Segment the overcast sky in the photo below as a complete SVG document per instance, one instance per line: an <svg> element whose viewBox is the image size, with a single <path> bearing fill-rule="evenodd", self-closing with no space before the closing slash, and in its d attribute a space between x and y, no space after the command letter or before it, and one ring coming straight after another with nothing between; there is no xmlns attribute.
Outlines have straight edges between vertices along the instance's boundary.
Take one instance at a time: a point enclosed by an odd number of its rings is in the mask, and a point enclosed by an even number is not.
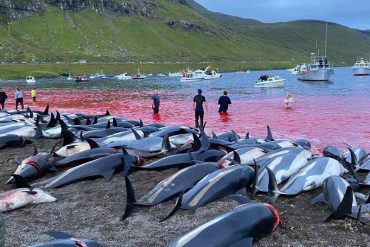
<svg viewBox="0 0 370 247"><path fill-rule="evenodd" d="M194 0L196 1L208 9L208 10L251 19L255 19L264 22L279 22L293 20L311 19L328 21L359 29L370 29L370 0Z"/></svg>

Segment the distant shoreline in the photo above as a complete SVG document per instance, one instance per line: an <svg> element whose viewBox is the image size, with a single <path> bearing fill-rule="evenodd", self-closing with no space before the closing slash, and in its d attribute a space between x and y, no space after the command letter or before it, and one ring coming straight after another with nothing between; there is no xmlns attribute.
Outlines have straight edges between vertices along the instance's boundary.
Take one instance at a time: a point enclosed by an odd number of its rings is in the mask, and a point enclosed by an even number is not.
<svg viewBox="0 0 370 247"><path fill-rule="evenodd" d="M0 64L0 78L3 80L24 79L28 76L33 76L36 78L51 78L60 77L62 72L63 73L74 75L88 75L102 71L109 75L115 75L123 73L136 74L139 68L141 73L161 73L178 72L188 68L195 70L200 68L209 66L213 69L217 69L223 72L243 71L252 70L259 70L282 69L290 68L296 65L290 61L265 61L257 62L253 61L251 62L222 62L218 63L214 62L190 63L134 63L112 63L100 64L94 63L78 64L74 63L34 64Z"/></svg>

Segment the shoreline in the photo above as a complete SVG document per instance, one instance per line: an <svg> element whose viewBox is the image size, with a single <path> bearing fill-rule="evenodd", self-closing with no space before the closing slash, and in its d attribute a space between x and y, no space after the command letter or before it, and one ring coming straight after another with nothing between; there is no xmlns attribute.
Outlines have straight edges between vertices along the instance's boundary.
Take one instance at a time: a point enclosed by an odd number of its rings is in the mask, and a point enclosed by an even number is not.
<svg viewBox="0 0 370 247"><path fill-rule="evenodd" d="M36 79L45 78L53 78L60 77L62 73L69 73L73 75L87 75L102 71L108 74L119 74L127 72L127 73L132 74L137 73L139 68L141 73L161 73L178 72L187 68L196 69L209 66L213 69L217 69L222 72L229 72L253 70L287 69L296 65L290 61L278 61L242 62L207 62L185 63L104 63L100 64L94 63L78 64L74 63L42 64L0 64L0 70L1 80L15 80L24 79L30 75L34 76Z"/></svg>

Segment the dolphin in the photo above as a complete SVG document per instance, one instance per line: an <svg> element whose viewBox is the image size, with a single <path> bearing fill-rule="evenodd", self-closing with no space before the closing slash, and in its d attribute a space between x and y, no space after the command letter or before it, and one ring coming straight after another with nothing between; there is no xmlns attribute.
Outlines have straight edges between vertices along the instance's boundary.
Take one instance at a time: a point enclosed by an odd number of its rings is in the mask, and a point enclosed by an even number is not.
<svg viewBox="0 0 370 247"><path fill-rule="evenodd" d="M181 208L187 210L194 210L209 203L213 201L224 197L234 193L243 188L247 188L255 174L254 169L249 166L241 165L234 165L221 169L217 170L207 175L188 191L182 195L178 199L175 207L162 221L166 220L170 217L177 211Z"/></svg>
<svg viewBox="0 0 370 247"><path fill-rule="evenodd" d="M269 189L268 194L270 202L275 202L277 197L282 194L285 195L296 195L302 192L314 189L321 186L326 178L335 175L341 175L346 172L349 172L336 160L331 158L325 157L321 157L310 160L307 165L292 176L289 179L283 186L280 190L277 186L276 178L273 172L267 167L266 168L269 174Z"/></svg>
<svg viewBox="0 0 370 247"><path fill-rule="evenodd" d="M131 183L128 177L125 177L126 185L127 204L125 212L123 216L122 215L122 220L126 219L131 213L136 205L145 206L153 206L158 204L172 199L180 195L180 193L189 189L206 175L221 168L214 162L205 162L198 164L182 169L171 176L163 180L155 186L155 187L139 200L136 200L133 188Z"/></svg>
<svg viewBox="0 0 370 247"><path fill-rule="evenodd" d="M71 236L61 232L50 231L46 232L43 232L46 234L56 239L45 243L35 244L28 247L48 247L52 246L56 247L60 246L61 247L103 247L94 241L87 239L74 238Z"/></svg>
<svg viewBox="0 0 370 247"><path fill-rule="evenodd" d="M225 167L230 165L234 162L231 161L234 160L240 164L243 164L253 162L253 160L258 158L266 154L266 151L260 148L254 147L249 147L245 148L242 148L228 153L219 160L218 163L221 167Z"/></svg>
<svg viewBox="0 0 370 247"><path fill-rule="evenodd" d="M170 244L169 247L204 247L202 246L213 247L228 246L237 247L241 246L246 247L252 247L252 243L266 236L275 230L279 224L280 218L278 213L275 208L268 204L258 203L248 203L237 207L231 211L221 215L191 231Z"/></svg>
<svg viewBox="0 0 370 247"><path fill-rule="evenodd" d="M275 156L263 162L260 166L257 180L256 189L263 192L268 192L268 188L269 178L268 172L266 169L267 166L275 175L277 183L278 184L286 180L291 176L307 165L308 159L301 155L292 153L289 153Z"/></svg>
<svg viewBox="0 0 370 247"><path fill-rule="evenodd" d="M36 178L44 176L54 165L55 159L57 159L53 156L53 152L55 148L58 143L56 143L52 148L50 152L41 152L39 153L35 145L34 147L34 151L33 155L23 160L18 166L14 174L20 175L21 176L29 181ZM14 180L13 176L5 183L10 184L14 182Z"/></svg>
<svg viewBox="0 0 370 247"><path fill-rule="evenodd" d="M32 142L32 140L22 136L12 134L9 134L5 135L0 135L0 150L1 148L10 147L21 147L27 144L33 143Z"/></svg>
<svg viewBox="0 0 370 247"><path fill-rule="evenodd" d="M33 188L27 184L27 183L21 176L17 175L13 175L18 189L11 190L0 194L0 212L5 212L13 210L33 204L37 204L56 201L56 198L55 198L49 194L38 188Z"/></svg>
<svg viewBox="0 0 370 247"><path fill-rule="evenodd" d="M134 164L138 161L133 156L128 154L125 149L124 152L115 154L97 159L80 165L69 169L62 173L54 177L42 182L35 184L35 186L42 185L43 188L56 188L64 186L85 179L94 177L103 176L107 182L112 178L114 172L124 170L124 168Z"/></svg>

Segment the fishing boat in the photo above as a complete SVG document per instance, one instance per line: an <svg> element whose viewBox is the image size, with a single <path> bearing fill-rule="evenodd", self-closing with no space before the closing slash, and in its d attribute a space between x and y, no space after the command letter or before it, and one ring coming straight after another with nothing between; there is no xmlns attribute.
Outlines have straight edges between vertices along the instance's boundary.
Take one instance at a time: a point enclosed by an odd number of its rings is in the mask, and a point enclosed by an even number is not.
<svg viewBox="0 0 370 247"><path fill-rule="evenodd" d="M256 82L254 84L255 87L262 88L280 87L283 87L286 79L284 79L278 76L270 76L272 77L266 76L261 76L259 80Z"/></svg>
<svg viewBox="0 0 370 247"><path fill-rule="evenodd" d="M86 82L90 80L85 76L76 76L75 78L75 82Z"/></svg>
<svg viewBox="0 0 370 247"><path fill-rule="evenodd" d="M329 62L328 61L326 54L327 44L327 24L326 22L325 43L325 51L324 56L316 55L315 53L311 53L311 62L304 66L300 66L297 74L297 78L300 80L305 81L328 81L330 77L334 72Z"/></svg>
<svg viewBox="0 0 370 247"><path fill-rule="evenodd" d="M31 84L35 84L36 82L35 78L32 76L27 76L26 79L26 83Z"/></svg>
<svg viewBox="0 0 370 247"><path fill-rule="evenodd" d="M147 78L145 77L148 77L140 73L140 72L139 68L137 74L133 75L132 78L133 79L135 80Z"/></svg>
<svg viewBox="0 0 370 247"><path fill-rule="evenodd" d="M366 60L362 58L358 61L356 61L356 62L352 68L354 77L355 76L359 76L368 75L370 74L370 65L369 61Z"/></svg>
<svg viewBox="0 0 370 247"><path fill-rule="evenodd" d="M129 73L124 73L122 74L116 75L115 78L119 80L131 80L132 78L133 77L127 74Z"/></svg>

